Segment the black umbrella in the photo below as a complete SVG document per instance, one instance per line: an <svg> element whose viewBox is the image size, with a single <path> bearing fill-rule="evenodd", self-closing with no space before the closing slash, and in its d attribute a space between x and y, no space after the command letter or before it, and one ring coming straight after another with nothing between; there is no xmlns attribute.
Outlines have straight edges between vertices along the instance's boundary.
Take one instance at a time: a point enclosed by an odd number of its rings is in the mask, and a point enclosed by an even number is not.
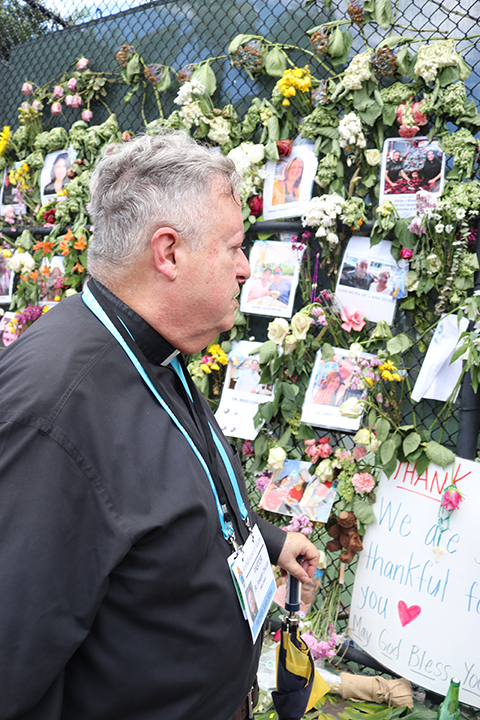
<svg viewBox="0 0 480 720"><path fill-rule="evenodd" d="M300 636L298 612L300 608L300 582L288 574L287 579L285 608L287 613L282 624L281 640L277 652L277 688L272 694L274 705L280 720L300 720L308 709L312 708L331 689L315 668L312 656L306 643Z"/></svg>

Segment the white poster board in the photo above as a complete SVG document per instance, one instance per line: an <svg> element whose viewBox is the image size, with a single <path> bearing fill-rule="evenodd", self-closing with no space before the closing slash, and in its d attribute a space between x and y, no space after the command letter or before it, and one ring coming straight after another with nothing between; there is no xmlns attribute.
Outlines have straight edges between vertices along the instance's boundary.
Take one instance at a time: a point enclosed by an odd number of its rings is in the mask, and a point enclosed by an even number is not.
<svg viewBox="0 0 480 720"><path fill-rule="evenodd" d="M407 463L400 464L390 479L382 475L377 491L377 500L373 508L378 522L368 526L359 559L352 598L349 625L350 638L360 647L388 668L419 686L445 696L451 677L457 677L461 681L460 702L480 708L480 524L479 520L480 494L480 465L457 457L454 465L443 468L432 463L419 478L414 466ZM463 497L459 509L453 511L449 529L442 534L438 553L438 513L442 492L453 480Z"/></svg>
<svg viewBox="0 0 480 720"><path fill-rule="evenodd" d="M370 238L362 236L353 236L349 241L344 255L335 292L335 296L342 307L346 307L350 309L361 310L367 319L374 322L382 320L391 325L393 321L397 300L407 295L406 283L408 272L408 261L400 259L397 263L391 255L391 241L384 240L370 248Z"/></svg>

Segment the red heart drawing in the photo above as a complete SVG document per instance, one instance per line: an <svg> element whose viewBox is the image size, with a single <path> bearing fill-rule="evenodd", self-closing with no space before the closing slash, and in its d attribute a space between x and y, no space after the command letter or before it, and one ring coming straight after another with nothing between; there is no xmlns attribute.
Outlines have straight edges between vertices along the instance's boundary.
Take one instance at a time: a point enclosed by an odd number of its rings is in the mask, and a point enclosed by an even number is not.
<svg viewBox="0 0 480 720"><path fill-rule="evenodd" d="M414 620L420 615L421 611L421 607L416 605L408 607L404 601L398 601L398 610L400 621L403 628L408 624Z"/></svg>

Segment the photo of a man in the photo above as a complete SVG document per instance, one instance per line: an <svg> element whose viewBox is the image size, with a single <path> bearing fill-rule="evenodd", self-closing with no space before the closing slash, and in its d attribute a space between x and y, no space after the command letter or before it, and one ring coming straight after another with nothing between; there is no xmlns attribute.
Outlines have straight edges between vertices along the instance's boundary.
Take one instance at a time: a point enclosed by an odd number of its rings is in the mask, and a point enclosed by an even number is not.
<svg viewBox="0 0 480 720"><path fill-rule="evenodd" d="M278 266L273 269L273 282L270 284L268 294L273 297L279 302L287 306L289 302L291 289L291 279L283 275L282 267Z"/></svg>
<svg viewBox="0 0 480 720"><path fill-rule="evenodd" d="M339 283L345 286L359 288L365 290L369 290L371 285L377 280L376 275L370 271L370 260L367 258L360 258L353 269L348 269L342 273Z"/></svg>

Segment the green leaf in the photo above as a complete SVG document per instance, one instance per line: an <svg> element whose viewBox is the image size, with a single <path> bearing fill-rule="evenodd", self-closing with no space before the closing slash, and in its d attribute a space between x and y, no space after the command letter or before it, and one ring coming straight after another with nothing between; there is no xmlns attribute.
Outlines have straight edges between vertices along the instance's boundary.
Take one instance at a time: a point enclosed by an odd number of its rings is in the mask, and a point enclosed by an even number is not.
<svg viewBox="0 0 480 720"><path fill-rule="evenodd" d="M128 104L133 98L137 91L140 86L141 85L137 84L124 96L124 103Z"/></svg>
<svg viewBox="0 0 480 720"><path fill-rule="evenodd" d="M419 434L415 432L409 433L406 437L403 442L403 450L406 456L407 456L415 452L420 444L421 438Z"/></svg>
<svg viewBox="0 0 480 720"><path fill-rule="evenodd" d="M287 55L280 47L275 47L268 52L264 58L264 64L266 73L273 77L281 77L287 68Z"/></svg>
<svg viewBox="0 0 480 720"><path fill-rule="evenodd" d="M260 433L257 437L254 442L255 455L261 456L267 451L268 445L267 436L262 433Z"/></svg>
<svg viewBox="0 0 480 720"><path fill-rule="evenodd" d="M356 518L365 525L371 524L376 521L376 518L371 504L367 500L363 500L357 496L354 496L353 501L353 512Z"/></svg>
<svg viewBox="0 0 480 720"><path fill-rule="evenodd" d="M415 42L415 38L409 38L401 36L389 36L389 37L381 41L378 45L376 49L377 50L385 46L389 48L389 49L393 49L395 46L399 46L403 44L408 43Z"/></svg>
<svg viewBox="0 0 480 720"><path fill-rule="evenodd" d="M273 402L267 402L259 405L259 411L262 418L268 423L270 422L273 416L273 412L274 408Z"/></svg>
<svg viewBox="0 0 480 720"><path fill-rule="evenodd" d="M288 442L291 436L291 428L289 425L287 428L280 438L277 442L278 446L283 448Z"/></svg>
<svg viewBox="0 0 480 720"><path fill-rule="evenodd" d="M444 468L448 465L454 462L455 458L455 454L450 450L441 445L435 441L431 441L427 443L425 450L426 454L430 461L434 462Z"/></svg>
<svg viewBox="0 0 480 720"><path fill-rule="evenodd" d="M202 65L196 68L192 74L191 79L196 79L204 85L208 94L211 95L215 92L217 85L216 76L208 61Z"/></svg>
<svg viewBox="0 0 480 720"><path fill-rule="evenodd" d="M465 80L469 77L471 73L471 69L464 59L460 56L458 67L459 71L460 79L464 81Z"/></svg>
<svg viewBox="0 0 480 720"><path fill-rule="evenodd" d="M414 310L415 308L416 300L415 296L412 295L401 301L400 309L405 310Z"/></svg>
<svg viewBox="0 0 480 720"><path fill-rule="evenodd" d="M392 17L392 7L391 0L376 0L374 11L374 16L377 23L387 30L390 25Z"/></svg>
<svg viewBox="0 0 480 720"><path fill-rule="evenodd" d="M274 160L275 161L279 159L279 155L278 150L275 139L269 139L264 146L265 150L265 157L270 160ZM268 233L267 237L270 237L272 233ZM259 233L258 238L262 240Z"/></svg>
<svg viewBox="0 0 480 720"><path fill-rule="evenodd" d="M342 32L339 26L337 26L334 32L330 34L329 38L328 47L328 51L329 55L333 58L341 57L344 52L344 37Z"/></svg>
<svg viewBox="0 0 480 720"><path fill-rule="evenodd" d="M250 34L239 34L231 41L228 47L227 54L234 54L237 49L242 45L248 42L250 39L257 38L257 36Z"/></svg>
<svg viewBox="0 0 480 720"><path fill-rule="evenodd" d="M128 83L132 83L138 80L138 75L140 74L141 68L140 59L138 54L135 54L128 62L125 72L126 78Z"/></svg>
<svg viewBox="0 0 480 720"><path fill-rule="evenodd" d="M368 427L370 428L375 427L376 421L376 411L372 408L369 413L368 418Z"/></svg>
<svg viewBox="0 0 480 720"><path fill-rule="evenodd" d="M172 83L170 72L169 68L165 67L164 66L162 76L156 88L158 92L164 92L170 88Z"/></svg>
<svg viewBox="0 0 480 720"><path fill-rule="evenodd" d="M409 48L402 48L397 54L397 64L398 74L404 75L409 75L409 71L412 61L412 56L408 49Z"/></svg>
<svg viewBox="0 0 480 720"><path fill-rule="evenodd" d="M425 453L421 453L423 454L417 459L415 468L418 476L421 476L428 466L430 461L428 457Z"/></svg>
<svg viewBox="0 0 480 720"><path fill-rule="evenodd" d="M442 69L439 73L437 78L440 86L445 87L450 84L460 79L460 72L458 67L454 66L450 66Z"/></svg>
<svg viewBox="0 0 480 720"><path fill-rule="evenodd" d="M326 362L332 360L335 354L335 353L332 347L329 343L324 343L322 346L322 359Z"/></svg>
<svg viewBox="0 0 480 720"><path fill-rule="evenodd" d="M395 452L391 459L386 463L382 466L383 471L387 477L391 477L391 476L396 469L397 465L397 456L396 452Z"/></svg>
<svg viewBox="0 0 480 720"><path fill-rule="evenodd" d="M389 462L395 456L396 458L396 447L395 443L393 439L389 439L384 441L381 445L379 450L381 462L385 464Z"/></svg>
<svg viewBox="0 0 480 720"><path fill-rule="evenodd" d="M389 421L385 418L379 418L375 425L375 429L378 439L382 442L386 440L388 436L391 426Z"/></svg>
<svg viewBox="0 0 480 720"><path fill-rule="evenodd" d="M268 340L260 346L259 350L258 350L260 358L260 363L264 364L277 357L278 353L277 346L273 341Z"/></svg>
<svg viewBox="0 0 480 720"><path fill-rule="evenodd" d="M272 115L272 116L268 118L267 126L268 130L269 139L276 142L278 139L279 141L280 131L278 118L276 115Z"/></svg>

